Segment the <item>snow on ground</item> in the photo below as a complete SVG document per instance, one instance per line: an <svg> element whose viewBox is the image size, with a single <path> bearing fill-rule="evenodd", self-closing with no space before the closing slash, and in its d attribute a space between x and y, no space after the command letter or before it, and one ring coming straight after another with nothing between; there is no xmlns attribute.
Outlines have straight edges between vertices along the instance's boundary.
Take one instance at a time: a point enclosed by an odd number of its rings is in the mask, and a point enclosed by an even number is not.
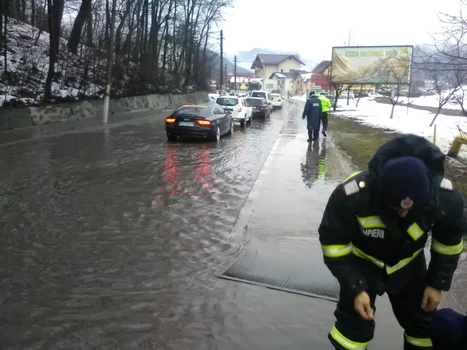
<svg viewBox="0 0 467 350"><path fill-rule="evenodd" d="M433 107L437 108L439 105L439 96L437 95L433 95L429 96L423 96L415 98L411 97L409 100L407 97L401 97L399 101L399 102L403 103L407 103L408 102L413 105L421 106L426 107ZM458 102L454 100L451 100L443 106L443 109L461 110L461 108Z"/></svg>
<svg viewBox="0 0 467 350"><path fill-rule="evenodd" d="M423 136L433 142L434 128L429 126L433 118L434 114L430 112L402 106L396 106L393 119L390 119L391 105L376 102L370 99L362 98L359 103L358 109L355 105L357 100L351 100L348 107L345 100L339 103L340 107L332 114L339 117L356 119L367 125L380 128L389 129L397 132L406 133L411 133ZM440 114L435 122L436 126L436 143L443 152L447 152L455 136L459 135L459 128L467 132L467 118L463 117L449 116ZM467 146L463 146L459 156L467 160ZM306 101L306 95L292 98L297 100Z"/></svg>
<svg viewBox="0 0 467 350"><path fill-rule="evenodd" d="M0 77L0 106L6 101L16 99L26 104L39 103L43 97L45 81L48 72L49 56L49 34L22 22L9 18L8 22L7 73ZM52 95L76 99L78 95L95 96L101 95L103 90L105 74L105 58L92 60L86 79L83 79L85 67L85 58L96 50L85 47L80 48L77 55L70 54L66 46L67 42L63 37L60 41L60 50L59 59L56 65L52 88ZM0 57L0 69L3 74L4 64L4 58Z"/></svg>

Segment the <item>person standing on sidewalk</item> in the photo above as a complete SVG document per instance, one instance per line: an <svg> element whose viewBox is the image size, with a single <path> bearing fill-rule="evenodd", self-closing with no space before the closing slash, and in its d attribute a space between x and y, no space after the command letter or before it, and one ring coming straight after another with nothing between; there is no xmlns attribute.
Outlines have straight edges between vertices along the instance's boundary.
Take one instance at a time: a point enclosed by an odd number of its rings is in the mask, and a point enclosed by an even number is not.
<svg viewBox="0 0 467 350"><path fill-rule="evenodd" d="M327 132L328 126L328 112L332 105L331 101L326 97L324 93L320 93L319 98L322 104L322 117L321 115L322 120L322 124L323 128L322 133L325 138L327 135L326 130Z"/></svg>
<svg viewBox="0 0 467 350"><path fill-rule="evenodd" d="M319 136L319 132L321 120L322 108L321 101L316 95L314 91L310 91L310 96L305 105L305 107L302 115L302 119L307 118L308 142L318 140Z"/></svg>
<svg viewBox="0 0 467 350"><path fill-rule="evenodd" d="M373 336L375 325L374 317L376 296L387 293L397 320L404 330L404 349L433 349L431 324L433 312L440 303L442 291L448 291L463 248L463 235L466 229L462 198L453 186L452 182L444 177L444 166L445 156L437 146L420 136L408 134L399 136L382 145L369 163L368 170L352 174L333 191L327 204L319 229L319 237L326 265L340 283L340 297L334 314L337 320L328 337L336 349L366 349ZM431 230L431 260L427 270L424 249Z"/></svg>

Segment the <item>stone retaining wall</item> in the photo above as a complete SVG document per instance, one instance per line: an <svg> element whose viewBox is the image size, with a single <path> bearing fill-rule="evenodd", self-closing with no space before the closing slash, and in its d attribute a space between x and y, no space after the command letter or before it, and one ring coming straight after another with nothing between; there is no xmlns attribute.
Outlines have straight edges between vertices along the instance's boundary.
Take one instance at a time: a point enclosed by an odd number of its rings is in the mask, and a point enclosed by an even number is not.
<svg viewBox="0 0 467 350"><path fill-rule="evenodd" d="M0 131L22 128L71 120L77 120L87 118L102 118L103 110L103 100L95 100L93 101L85 101L39 107L17 108L0 108ZM164 94L129 97L110 100L109 114L117 114L150 109L158 110L170 108L176 108L182 104L191 103L201 103L209 100L206 92L199 91L187 94Z"/></svg>

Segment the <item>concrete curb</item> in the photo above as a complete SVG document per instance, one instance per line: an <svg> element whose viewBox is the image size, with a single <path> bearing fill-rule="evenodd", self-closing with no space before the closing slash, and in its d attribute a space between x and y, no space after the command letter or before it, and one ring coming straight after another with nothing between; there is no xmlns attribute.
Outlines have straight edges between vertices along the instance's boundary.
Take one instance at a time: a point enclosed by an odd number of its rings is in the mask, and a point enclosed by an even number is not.
<svg viewBox="0 0 467 350"><path fill-rule="evenodd" d="M268 156L265 161L245 202L232 228L231 233L238 235L242 235L246 232L248 223L253 212L254 205L254 201L258 198L260 194L267 175L273 159L277 153L277 149L281 140L280 134L278 136L270 151Z"/></svg>
<svg viewBox="0 0 467 350"><path fill-rule="evenodd" d="M0 108L0 132L31 127L68 121L76 121L86 119L97 119L103 114L103 100L93 100L91 101L84 101L37 107L32 107L16 109L12 108ZM209 101L207 92L199 91L186 94L166 94L139 96L114 99L110 101L110 115L113 116L124 114L129 114L177 107L185 103L198 103Z"/></svg>

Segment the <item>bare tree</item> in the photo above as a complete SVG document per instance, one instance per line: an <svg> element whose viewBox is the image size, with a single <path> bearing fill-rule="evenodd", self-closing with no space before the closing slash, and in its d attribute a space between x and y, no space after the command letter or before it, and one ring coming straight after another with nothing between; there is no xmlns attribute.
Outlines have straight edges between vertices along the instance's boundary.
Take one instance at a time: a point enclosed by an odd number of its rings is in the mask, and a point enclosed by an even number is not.
<svg viewBox="0 0 467 350"><path fill-rule="evenodd" d="M336 111L337 107L338 100L342 93L344 91L348 89L346 84L337 84L333 83L332 85L333 85L335 92L333 104L333 111Z"/></svg>
<svg viewBox="0 0 467 350"><path fill-rule="evenodd" d="M409 86L411 63L411 57L407 56L399 56L393 57L389 56L380 59L376 69L381 77L384 78L384 85L390 86L390 90L387 96L391 104L391 108L390 119L393 119L395 107L399 101L402 89L405 86Z"/></svg>
<svg viewBox="0 0 467 350"><path fill-rule="evenodd" d="M439 107L430 125L433 125L443 106L451 100L457 101L465 115L467 115L466 111L464 107L465 87L467 76L467 49L466 45L467 25L467 20L463 13L463 6L465 5L462 1L460 10L458 15L452 15L443 13L439 14L439 20L442 25L442 29L438 35L434 37L434 44L430 52L424 52L419 64L425 72L434 77L435 87L439 97ZM437 82L441 79L441 83Z"/></svg>
<svg viewBox="0 0 467 350"><path fill-rule="evenodd" d="M83 27L86 21L90 14L92 5L92 0L82 0L78 13L75 19L73 27L67 45L69 49L72 53L77 54L78 46L80 39Z"/></svg>
<svg viewBox="0 0 467 350"><path fill-rule="evenodd" d="M232 5L233 0L117 0L116 28L112 72L113 96L126 96L164 92L175 92L184 89L203 89L207 87L217 57L216 50L210 45L215 43L213 29L222 19L222 10ZM103 95L105 83L105 71L109 33L108 27L111 1L75 0L0 0L0 9L4 15L6 7L11 6L12 17L39 27L31 43L38 47L44 38L43 32L50 34L49 65L45 84L38 84L34 91L44 95L44 101L51 101L54 97L53 87L60 86L63 90L78 91L79 97ZM69 13L78 13L71 23L63 23L62 19ZM33 58L24 63L24 72L30 71L35 64ZM0 37L0 45L4 50L5 21L4 20ZM65 39L69 33L67 49L60 42L60 36ZM75 81L75 86L69 87L68 81ZM7 26L12 33L11 25L9 20Z"/></svg>
<svg viewBox="0 0 467 350"><path fill-rule="evenodd" d="M55 65L58 59L61 29L61 23L63 14L64 4L64 0L47 0L48 12L48 21L50 38L49 53L49 68L45 84L44 101L47 102L51 99L52 95L51 89L52 87L52 82L55 72Z"/></svg>
<svg viewBox="0 0 467 350"><path fill-rule="evenodd" d="M449 72L447 74L441 70L437 69L436 66L431 71L431 76L434 86L436 92L438 96L438 105L437 110L429 126L433 126L436 120L442 109L448 102L453 101L457 101L461 103L461 108L463 105L463 100L461 101L458 100L459 95L458 93L462 85L465 81L466 73L461 71Z"/></svg>

